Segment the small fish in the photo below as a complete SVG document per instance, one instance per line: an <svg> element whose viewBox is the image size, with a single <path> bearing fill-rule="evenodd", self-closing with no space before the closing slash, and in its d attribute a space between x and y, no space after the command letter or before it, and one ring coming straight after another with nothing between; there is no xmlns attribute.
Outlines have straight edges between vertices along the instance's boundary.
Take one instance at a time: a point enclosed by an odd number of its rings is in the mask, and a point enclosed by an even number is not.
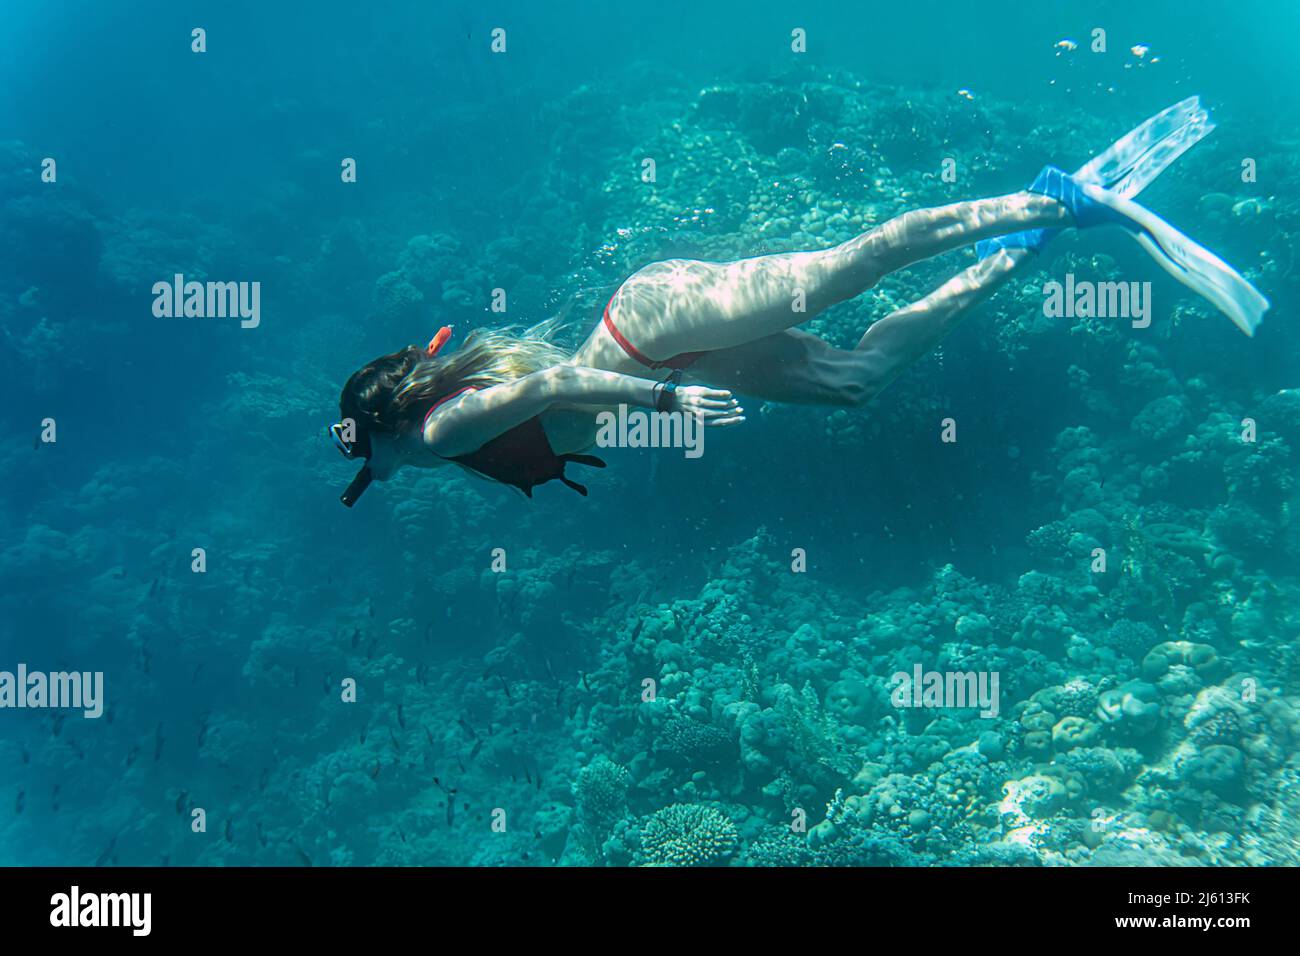
<svg viewBox="0 0 1300 956"><path fill-rule="evenodd" d="M359 628L355 628L351 637L351 649L357 649L359 642L361 633Z"/></svg>
<svg viewBox="0 0 1300 956"><path fill-rule="evenodd" d="M192 684L196 683L205 665L204 663L199 663L193 672L191 680Z"/></svg>
<svg viewBox="0 0 1300 956"><path fill-rule="evenodd" d="M401 841L405 844L407 842L405 835L400 826L397 827L397 832Z"/></svg>
<svg viewBox="0 0 1300 956"><path fill-rule="evenodd" d="M21 755L23 764L30 764L31 758L30 752L25 745L21 745Z"/></svg>
<svg viewBox="0 0 1300 956"><path fill-rule="evenodd" d="M375 764L370 773L370 777L372 780L376 779L380 773L382 766L380 761L376 760Z"/></svg>
<svg viewBox="0 0 1300 956"><path fill-rule="evenodd" d="M159 580L156 576L152 581L148 593L148 598L152 598L157 594Z"/></svg>
<svg viewBox="0 0 1300 956"><path fill-rule="evenodd" d="M233 827L231 818L227 818L225 822L224 831L224 837L227 843L233 844Z"/></svg>
<svg viewBox="0 0 1300 956"><path fill-rule="evenodd" d="M269 780L270 772L270 767L263 769L260 776L258 789L260 793L265 792Z"/></svg>
<svg viewBox="0 0 1300 956"><path fill-rule="evenodd" d="M301 864L306 867L314 867L311 859L297 844L291 844L296 853Z"/></svg>
<svg viewBox="0 0 1300 956"><path fill-rule="evenodd" d="M60 785L56 783L53 786L51 797L51 807L54 812L57 812L60 808L59 797L60 789Z"/></svg>
<svg viewBox="0 0 1300 956"><path fill-rule="evenodd" d="M466 767L458 755L457 759L457 763L461 772L466 774Z"/></svg>
<svg viewBox="0 0 1300 956"><path fill-rule="evenodd" d="M62 713L56 713L52 719L52 733L55 738L60 736L65 717Z"/></svg>
<svg viewBox="0 0 1300 956"><path fill-rule="evenodd" d="M179 794L175 805L176 813L179 815L183 815L185 807L187 803L188 793L187 791L181 790Z"/></svg>
<svg viewBox="0 0 1300 956"><path fill-rule="evenodd" d="M1072 52L1078 48L1078 44L1070 39L1061 39L1054 44L1054 48L1066 52Z"/></svg>
<svg viewBox="0 0 1300 956"><path fill-rule="evenodd" d="M1139 59L1144 58L1151 48L1147 45L1143 44L1137 44L1130 48L1130 52Z"/></svg>
<svg viewBox="0 0 1300 956"><path fill-rule="evenodd" d="M565 688L562 684L558 688L555 703L555 708L558 710L562 708L562 701Z"/></svg>
<svg viewBox="0 0 1300 956"><path fill-rule="evenodd" d="M433 622L431 620L427 625L424 632L424 640L426 644L431 641L432 637Z"/></svg>
<svg viewBox="0 0 1300 956"><path fill-rule="evenodd" d="M85 759L85 751L76 739L68 738L68 744L70 747L76 754L79 759Z"/></svg>
<svg viewBox="0 0 1300 956"><path fill-rule="evenodd" d="M469 758L472 760L477 757L481 750L484 742L480 739L476 741Z"/></svg>
<svg viewBox="0 0 1300 956"><path fill-rule="evenodd" d="M23 812L25 804L26 798L25 790L21 789L18 792L15 803L15 813L20 814Z"/></svg>
<svg viewBox="0 0 1300 956"><path fill-rule="evenodd" d="M583 687L586 691L590 692L590 687L588 681L588 676L586 672L581 672L580 670L581 682Z"/></svg>
<svg viewBox="0 0 1300 956"><path fill-rule="evenodd" d="M447 802L446 813L446 821L449 827L454 824L455 805L454 801L449 799Z"/></svg>
<svg viewBox="0 0 1300 956"><path fill-rule="evenodd" d="M434 745L434 741L430 732L427 726L422 725L428 742L431 747L435 746Z"/></svg>
<svg viewBox="0 0 1300 956"><path fill-rule="evenodd" d="M528 768L525 768L525 774L527 781L530 786L533 784L533 780L531 772Z"/></svg>
<svg viewBox="0 0 1300 956"><path fill-rule="evenodd" d="M631 640L634 641L638 638L642 631L644 626L644 619L638 619L631 636Z"/></svg>
<svg viewBox="0 0 1300 956"><path fill-rule="evenodd" d="M391 727L388 728L391 743L396 751L400 752L401 748L400 743Z"/></svg>
<svg viewBox="0 0 1300 956"><path fill-rule="evenodd" d="M542 775L540 770L539 770L536 778L537 790L540 791L542 787Z"/></svg>
<svg viewBox="0 0 1300 956"><path fill-rule="evenodd" d="M323 679L323 691L327 696L331 690L331 675L327 673Z"/></svg>
<svg viewBox="0 0 1300 956"><path fill-rule="evenodd" d="M128 754L126 760L126 766L130 767L134 762L138 756L139 752L139 746L134 746Z"/></svg>
<svg viewBox="0 0 1300 956"><path fill-rule="evenodd" d="M404 716L403 705L399 702L397 706L397 717L399 725L403 730L406 726Z"/></svg>
<svg viewBox="0 0 1300 956"><path fill-rule="evenodd" d="M508 700L513 700L508 683L504 678L499 675L497 676L502 686L504 692Z"/></svg>
<svg viewBox="0 0 1300 956"><path fill-rule="evenodd" d="M258 820L257 823L256 830L259 843L264 849L268 844L268 840L263 831L262 821Z"/></svg>
<svg viewBox="0 0 1300 956"><path fill-rule="evenodd" d="M462 728L466 730L472 738L478 738L476 733L463 717L458 718L458 722Z"/></svg>

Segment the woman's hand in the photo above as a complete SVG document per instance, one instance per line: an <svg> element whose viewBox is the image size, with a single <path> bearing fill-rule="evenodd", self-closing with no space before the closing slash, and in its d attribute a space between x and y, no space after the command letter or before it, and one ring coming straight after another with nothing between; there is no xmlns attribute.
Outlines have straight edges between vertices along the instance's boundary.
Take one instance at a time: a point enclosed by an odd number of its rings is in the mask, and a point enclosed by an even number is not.
<svg viewBox="0 0 1300 956"><path fill-rule="evenodd" d="M692 385L678 387L673 394L673 411L696 415L705 426L714 427L724 427L743 423L745 419L743 412L737 401L728 390L713 389L705 386Z"/></svg>

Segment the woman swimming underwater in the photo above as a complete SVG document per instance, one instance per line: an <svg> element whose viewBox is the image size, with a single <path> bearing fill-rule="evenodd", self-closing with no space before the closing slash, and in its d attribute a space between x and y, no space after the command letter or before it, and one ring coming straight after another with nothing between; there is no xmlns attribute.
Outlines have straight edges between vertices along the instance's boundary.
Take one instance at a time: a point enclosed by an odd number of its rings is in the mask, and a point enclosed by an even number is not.
<svg viewBox="0 0 1300 956"><path fill-rule="evenodd" d="M602 460L582 453L596 444L597 413L621 405L696 415L705 426L729 427L746 420L733 390L767 401L840 406L862 406L940 342L974 306L986 299L1062 228L1111 224L1125 228L1173 276L1209 299L1250 335L1269 303L1232 268L1130 199L1214 126L1194 96L1150 118L1071 175L1047 166L1027 191L915 210L827 250L768 255L722 263L677 259L651 263L628 278L610 298L601 321L574 354L568 356L536 328L520 335L476 329L458 350L442 354L451 329L443 327L425 349L413 345L370 362L350 377L340 397L341 421L330 430L344 456L366 461L341 499L351 507L372 480L388 480L401 466L436 467L452 462L531 494L534 486L556 478L585 495L587 490L564 474L568 462L604 467ZM974 242L980 260L928 295L872 324L854 349L839 349L796 327L828 307L859 295L892 271Z"/></svg>

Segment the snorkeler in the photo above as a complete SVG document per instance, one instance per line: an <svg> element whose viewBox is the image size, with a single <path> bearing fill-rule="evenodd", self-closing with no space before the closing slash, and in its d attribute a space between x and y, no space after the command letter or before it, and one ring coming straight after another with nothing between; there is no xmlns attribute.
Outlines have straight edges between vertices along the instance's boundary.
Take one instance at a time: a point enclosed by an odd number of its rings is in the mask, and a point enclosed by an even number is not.
<svg viewBox="0 0 1300 956"><path fill-rule="evenodd" d="M546 325L517 334L477 329L452 353L441 352L452 332L445 326L424 349L414 345L374 360L349 377L340 399L342 421L329 429L343 455L366 462L341 498L351 507L372 480L387 480L402 466L436 467L455 462L478 475L517 487L530 497L535 486L557 478L585 496L587 490L564 474L569 462L603 468L605 462L584 452L595 444L597 412L620 405L695 415L704 426L727 427L746 421L732 389L772 402L857 407L867 402L942 340L975 305L984 301L1060 230L1112 224L1124 228L1176 279L1206 297L1250 335L1269 303L1232 268L1130 199L1214 126L1194 96L1150 118L1071 175L1049 165L1024 192L908 212L827 250L761 256L724 263L677 259L651 263L628 278L606 303L602 320L572 356L551 343ZM890 272L974 242L980 260L931 293L872 324L854 349L839 349L796 327L831 306L862 294Z"/></svg>

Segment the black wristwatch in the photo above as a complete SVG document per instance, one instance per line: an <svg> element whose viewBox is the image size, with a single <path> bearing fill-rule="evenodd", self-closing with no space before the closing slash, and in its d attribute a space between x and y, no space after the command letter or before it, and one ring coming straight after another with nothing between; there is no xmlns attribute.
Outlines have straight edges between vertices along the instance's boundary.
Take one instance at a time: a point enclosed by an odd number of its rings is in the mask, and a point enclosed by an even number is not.
<svg viewBox="0 0 1300 956"><path fill-rule="evenodd" d="M677 382L670 379L656 384L652 389L655 410L659 412L667 412L672 410L675 400L675 392L677 388Z"/></svg>

